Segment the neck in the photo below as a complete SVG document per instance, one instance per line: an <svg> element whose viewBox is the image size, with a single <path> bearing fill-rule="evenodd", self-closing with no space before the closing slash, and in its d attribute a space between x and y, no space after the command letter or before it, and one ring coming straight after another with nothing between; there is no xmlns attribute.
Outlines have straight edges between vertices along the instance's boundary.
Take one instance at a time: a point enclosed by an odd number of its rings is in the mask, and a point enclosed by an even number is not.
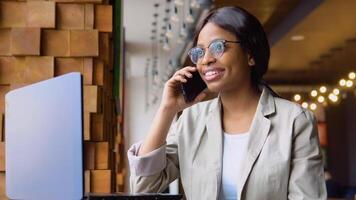
<svg viewBox="0 0 356 200"><path fill-rule="evenodd" d="M222 109L225 116L227 115L230 116L239 116L252 112L254 112L257 106L260 94L260 92L257 87L252 85L253 84L250 84L246 87L240 87L239 89L227 92L222 92L220 95L222 105Z"/></svg>

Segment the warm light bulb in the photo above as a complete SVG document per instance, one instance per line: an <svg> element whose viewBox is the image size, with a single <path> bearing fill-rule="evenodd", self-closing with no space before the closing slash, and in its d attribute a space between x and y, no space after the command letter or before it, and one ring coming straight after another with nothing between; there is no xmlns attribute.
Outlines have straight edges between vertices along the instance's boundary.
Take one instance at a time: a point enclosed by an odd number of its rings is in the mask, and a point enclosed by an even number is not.
<svg viewBox="0 0 356 200"><path fill-rule="evenodd" d="M346 83L346 87L350 88L351 87L353 86L353 81L351 80L347 80Z"/></svg>
<svg viewBox="0 0 356 200"><path fill-rule="evenodd" d="M307 102L303 102L302 105L303 108L308 108L309 104Z"/></svg>
<svg viewBox="0 0 356 200"><path fill-rule="evenodd" d="M298 102L299 101L301 100L301 96L299 94L295 94L297 95L294 95L294 100Z"/></svg>
<svg viewBox="0 0 356 200"><path fill-rule="evenodd" d="M355 72L350 72L348 75L349 79L353 79L351 80L355 79L356 76Z"/></svg>
<svg viewBox="0 0 356 200"><path fill-rule="evenodd" d="M311 96L314 97L315 97L319 94L318 93L316 90L312 90L311 92Z"/></svg>
<svg viewBox="0 0 356 200"><path fill-rule="evenodd" d="M335 94L331 93L328 95L328 98L333 102L337 102L338 98Z"/></svg>
<svg viewBox="0 0 356 200"><path fill-rule="evenodd" d="M318 100L319 103L323 103L325 100L326 99L322 96L319 96L317 100Z"/></svg>
<svg viewBox="0 0 356 200"><path fill-rule="evenodd" d="M324 86L321 86L319 90L321 93L325 93L327 90L328 89Z"/></svg>
<svg viewBox="0 0 356 200"><path fill-rule="evenodd" d="M341 79L339 82L339 85L343 87L344 86L346 85L346 80L345 79Z"/></svg>
<svg viewBox="0 0 356 200"><path fill-rule="evenodd" d="M335 95L339 95L340 94L340 90L337 88L336 87L333 91L333 92Z"/></svg>
<svg viewBox="0 0 356 200"><path fill-rule="evenodd" d="M311 103L310 106L311 111L312 110L316 110L317 106L315 103Z"/></svg>

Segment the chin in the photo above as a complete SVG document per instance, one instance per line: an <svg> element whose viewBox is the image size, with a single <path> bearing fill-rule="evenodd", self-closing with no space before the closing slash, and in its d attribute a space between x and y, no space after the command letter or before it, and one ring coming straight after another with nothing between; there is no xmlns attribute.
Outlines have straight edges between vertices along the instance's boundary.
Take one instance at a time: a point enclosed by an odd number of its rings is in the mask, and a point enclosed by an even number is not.
<svg viewBox="0 0 356 200"><path fill-rule="evenodd" d="M215 83L211 83L207 84L207 87L209 91L214 93L218 93L222 91L223 87L221 84Z"/></svg>

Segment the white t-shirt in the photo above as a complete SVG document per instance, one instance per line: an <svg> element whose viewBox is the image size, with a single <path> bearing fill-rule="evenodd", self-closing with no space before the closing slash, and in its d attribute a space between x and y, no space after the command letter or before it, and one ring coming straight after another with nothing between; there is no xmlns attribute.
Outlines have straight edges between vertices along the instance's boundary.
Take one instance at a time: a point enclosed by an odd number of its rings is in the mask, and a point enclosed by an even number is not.
<svg viewBox="0 0 356 200"><path fill-rule="evenodd" d="M246 153L247 145L250 133L232 134L228 134L224 132L223 158L222 175L222 181L220 195L220 200L238 200L237 196L239 188L237 186L238 177L240 177L240 169L243 163L242 163Z"/></svg>

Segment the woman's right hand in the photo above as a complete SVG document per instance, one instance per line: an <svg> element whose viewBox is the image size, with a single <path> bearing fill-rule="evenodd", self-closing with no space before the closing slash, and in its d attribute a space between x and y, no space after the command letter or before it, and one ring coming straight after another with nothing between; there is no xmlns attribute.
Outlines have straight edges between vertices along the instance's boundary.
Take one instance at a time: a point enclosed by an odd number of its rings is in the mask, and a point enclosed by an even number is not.
<svg viewBox="0 0 356 200"><path fill-rule="evenodd" d="M187 79L192 78L192 72L197 71L196 67L187 66L175 72L173 76L166 82L164 86L162 98L160 106L166 110L173 111L171 112L177 113L182 110L195 104L203 100L206 95L204 92L200 93L192 102L186 103L182 94L181 89L181 85L179 84L187 82Z"/></svg>

